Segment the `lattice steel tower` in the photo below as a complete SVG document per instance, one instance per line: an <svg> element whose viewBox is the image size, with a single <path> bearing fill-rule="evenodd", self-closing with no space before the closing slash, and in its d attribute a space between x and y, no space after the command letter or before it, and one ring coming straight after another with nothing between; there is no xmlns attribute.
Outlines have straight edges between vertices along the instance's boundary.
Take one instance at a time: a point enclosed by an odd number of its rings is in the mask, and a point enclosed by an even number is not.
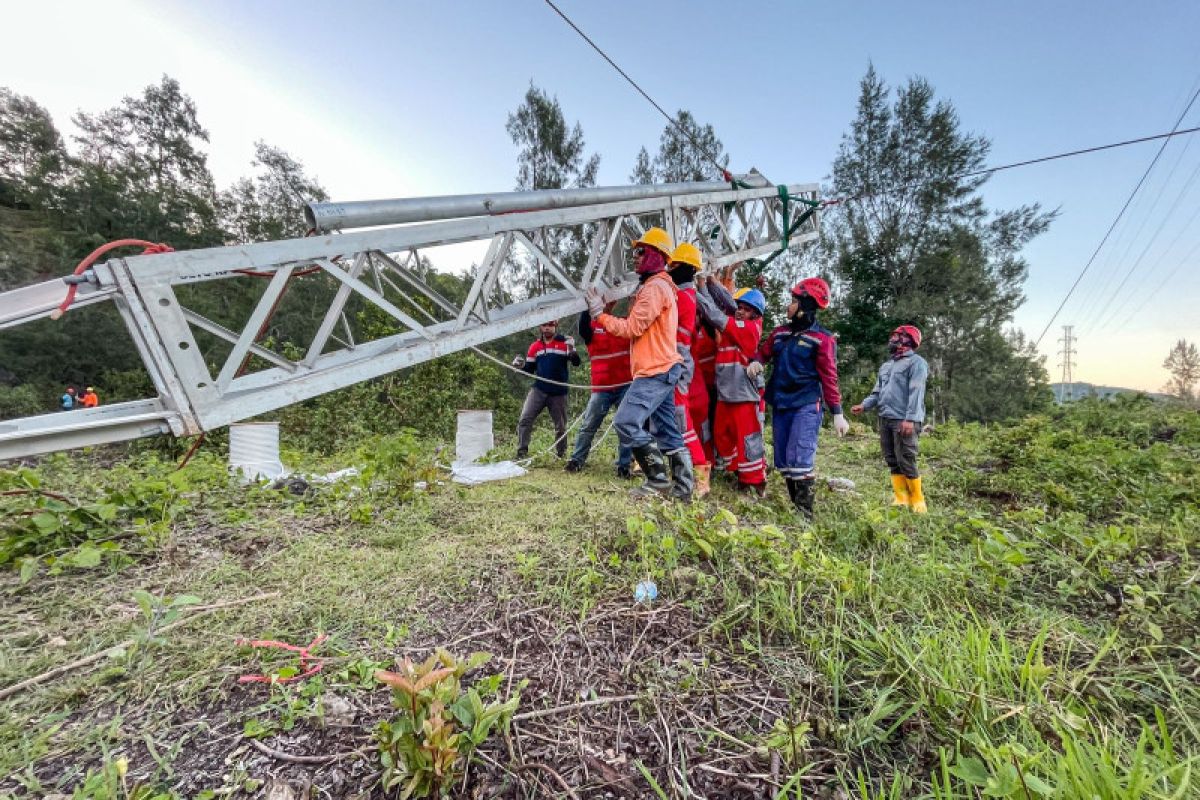
<svg viewBox="0 0 1200 800"><path fill-rule="evenodd" d="M1063 330L1063 337L1058 340L1062 343L1062 349L1058 352L1061 359L1059 364L1062 369L1058 401L1061 403L1067 400L1074 400L1073 371L1073 356L1077 355L1074 345L1076 338L1073 334L1073 325L1064 325Z"/></svg>

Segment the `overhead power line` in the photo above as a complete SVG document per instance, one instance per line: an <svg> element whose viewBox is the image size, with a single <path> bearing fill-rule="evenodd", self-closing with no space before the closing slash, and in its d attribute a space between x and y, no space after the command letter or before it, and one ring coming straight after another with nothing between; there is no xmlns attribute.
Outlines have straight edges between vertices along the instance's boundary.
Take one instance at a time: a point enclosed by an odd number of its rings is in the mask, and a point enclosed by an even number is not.
<svg viewBox="0 0 1200 800"><path fill-rule="evenodd" d="M1158 225L1116 288L1109 293L1106 302L1103 298L1104 292L1097 296L1097 303L1103 302L1098 311L1086 313L1087 318L1091 320L1084 332L1085 335L1089 334L1099 325L1103 324L1106 315L1117 299L1123 296L1122 291L1137 271L1145 258L1181 204L1184 197L1189 193L1200 177L1200 162L1196 167L1172 202L1168 210L1162 215ZM1145 278L1155 271L1158 260L1154 260L1146 267Z"/></svg>
<svg viewBox="0 0 1200 800"><path fill-rule="evenodd" d="M1037 347L1097 257L1172 138L1200 132L1200 126L1183 129L1178 128L1200 93L1199 88L1176 122L1171 131L1043 156L949 176L945 179L959 180L987 175L1018 168L1155 141L1162 140L1162 145L1149 166L1125 202L1111 225L1035 342ZM724 165L656 101L590 37L551 0L545 0L546 4L593 49L660 114L701 152L721 173L727 181L732 177ZM875 197L909 191L926 181L917 181L890 189L859 195L823 200L821 206L825 207Z"/></svg>
<svg viewBox="0 0 1200 800"><path fill-rule="evenodd" d="M1159 160L1170 141L1170 136L1193 132L1198 128L1180 131L1179 126L1200 94L1200 89L1197 89L1176 121L1171 132L1154 138L1162 138L1163 142L1153 159L1129 195L1101 240L1067 292L1035 342L1036 349L1090 268L1107 241Z"/></svg>
<svg viewBox="0 0 1200 800"><path fill-rule="evenodd" d="M1176 130L1082 149L1069 151L948 176L938 180L957 180L991 174L1016 168L1143 143L1159 140L1169 140L1174 137L1182 136L1200 132L1200 126ZM828 206L909 191L929 181L922 180L908 183L892 188L864 194L824 200L822 206Z"/></svg>
<svg viewBox="0 0 1200 800"><path fill-rule="evenodd" d="M730 180L731 176L725 166L720 163L717 157L709 151L681 124L673 117L656 101L623 69L551 0L545 0L548 6L582 38L644 98L673 126L689 140L698 151L704 154L726 180Z"/></svg>
<svg viewBox="0 0 1200 800"><path fill-rule="evenodd" d="M728 171L697 139L656 101L590 37L551 0L545 0L546 4L590 46L660 114L695 146L728 179ZM962 179L987 175L1016 168L1159 140L1200 132L1200 126L1180 130L1177 123L1173 131L1034 158L949 176L949 179ZM825 200L822 205L828 206L861 199L907 191L922 182L916 182L891 189L861 195Z"/></svg>

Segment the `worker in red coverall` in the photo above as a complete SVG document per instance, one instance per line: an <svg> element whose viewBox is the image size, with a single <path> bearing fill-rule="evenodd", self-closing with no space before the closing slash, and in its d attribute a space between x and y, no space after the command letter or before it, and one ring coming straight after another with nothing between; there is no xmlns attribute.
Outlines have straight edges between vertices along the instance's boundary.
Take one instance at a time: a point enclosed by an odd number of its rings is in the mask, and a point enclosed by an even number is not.
<svg viewBox="0 0 1200 800"><path fill-rule="evenodd" d="M692 353L697 375L689 390L689 409L694 427L703 448L710 469L715 460L714 429L716 405L718 401L716 387L716 363L718 331L707 323L701 314L697 314L696 325ZM721 309L732 315L736 310L736 304L732 301L734 265L719 272L708 280L718 280L726 290L719 297L730 303Z"/></svg>
<svg viewBox="0 0 1200 800"><path fill-rule="evenodd" d="M710 470L715 455L713 447L712 426L713 405L716 400L715 385L716 375L715 368L717 347L715 335L698 314L692 354L695 365L695 375L689 387L688 399L689 409L693 425L705 454Z"/></svg>
<svg viewBox="0 0 1200 800"><path fill-rule="evenodd" d="M740 289L734 294L735 312L731 316L721 309L729 306L727 291L716 281L706 281L702 275L697 280L697 300L700 313L717 332L716 386L718 399L715 415L714 433L717 468L736 473L739 490L750 491L761 497L766 493L765 448L759 411L761 379L747 374L747 367L757 354L762 332L762 319L766 304L764 295L757 289Z"/></svg>
<svg viewBox="0 0 1200 800"><path fill-rule="evenodd" d="M676 285L678 309L677 347L684 360L684 373L675 389L675 409L677 424L692 457L695 480L694 496L703 497L710 493L710 468L705 451L691 416L689 399L693 390L702 395L706 404L708 396L701 377L696 370L692 350L697 325L696 294L694 277L701 269L701 255L699 249L689 243L680 243L672 253L669 263L669 274Z"/></svg>
<svg viewBox="0 0 1200 800"><path fill-rule="evenodd" d="M816 320L817 311L829 306L830 292L828 284L818 276L799 282L792 290L787 323L774 329L761 345L757 360L748 367L748 372L758 376L767 364L772 367L766 390L766 401L772 408L775 468L783 475L793 505L804 515L812 518L815 491L815 458L819 431L826 406L833 416L834 432L841 437L850 429L842 411L836 360L836 340L833 334Z"/></svg>
<svg viewBox="0 0 1200 800"><path fill-rule="evenodd" d="M584 420L576 435L573 453L564 468L568 472L582 471L590 452L594 438L609 410L618 407L632 381L629 340L611 334L591 316L589 309L585 309L578 319L578 330L587 347L590 362L592 393L584 413ZM617 477L631 478L632 451L628 447L619 443L616 470ZM611 302L605 305L605 313L612 313L616 302Z"/></svg>

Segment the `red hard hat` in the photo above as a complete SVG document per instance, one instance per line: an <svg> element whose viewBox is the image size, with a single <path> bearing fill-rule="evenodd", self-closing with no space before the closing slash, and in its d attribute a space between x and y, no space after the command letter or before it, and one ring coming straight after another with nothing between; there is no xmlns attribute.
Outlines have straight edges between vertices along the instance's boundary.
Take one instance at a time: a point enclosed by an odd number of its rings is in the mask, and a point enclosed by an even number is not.
<svg viewBox="0 0 1200 800"><path fill-rule="evenodd" d="M792 289L792 295L799 297L806 294L814 299L819 308L824 309L828 307L830 300L830 289L826 281L818 277L812 277L803 280Z"/></svg>
<svg viewBox="0 0 1200 800"><path fill-rule="evenodd" d="M914 341L914 347L919 347L921 343L922 337L921 331L916 326L910 325L902 325L897 327L893 333L905 333Z"/></svg>

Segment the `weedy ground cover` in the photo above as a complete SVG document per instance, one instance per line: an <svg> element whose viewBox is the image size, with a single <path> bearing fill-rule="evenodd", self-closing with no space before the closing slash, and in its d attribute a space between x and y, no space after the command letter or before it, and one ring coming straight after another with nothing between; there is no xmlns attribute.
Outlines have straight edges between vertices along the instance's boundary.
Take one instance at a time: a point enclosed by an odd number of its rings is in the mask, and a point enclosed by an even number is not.
<svg viewBox="0 0 1200 800"><path fill-rule="evenodd" d="M289 463L313 469L358 464L361 479L300 494L232 482L218 454L203 453L183 472L153 454L56 456L4 474L0 616L0 688L109 648L107 657L0 699L0 792L22 797L76 792L78 797L234 797L311 789L334 796L445 793L461 796L1088 798L1192 797L1200 750L1200 563L1200 416L1142 399L1083 403L1009 426L945 425L923 439L931 513L921 518L888 509L874 436L860 427L846 441L822 437L822 473L855 480L855 492L820 491L815 523L800 525L780 490L751 504L719 482L711 499L690 507L630 502L602 452L581 475L566 475L549 459L522 479L468 489L438 482L433 447L406 433L353 447L330 460L289 452ZM405 663L451 670L420 690L423 706L406 717L374 675L396 673ZM305 644L327 635L310 655L322 668L306 678L296 653L241 644L242 637ZM426 661L440 646L455 654L490 652L490 663ZM658 600L635 604L632 588L645 580L657 584ZM267 683L239 683L248 674L266 675Z"/></svg>

